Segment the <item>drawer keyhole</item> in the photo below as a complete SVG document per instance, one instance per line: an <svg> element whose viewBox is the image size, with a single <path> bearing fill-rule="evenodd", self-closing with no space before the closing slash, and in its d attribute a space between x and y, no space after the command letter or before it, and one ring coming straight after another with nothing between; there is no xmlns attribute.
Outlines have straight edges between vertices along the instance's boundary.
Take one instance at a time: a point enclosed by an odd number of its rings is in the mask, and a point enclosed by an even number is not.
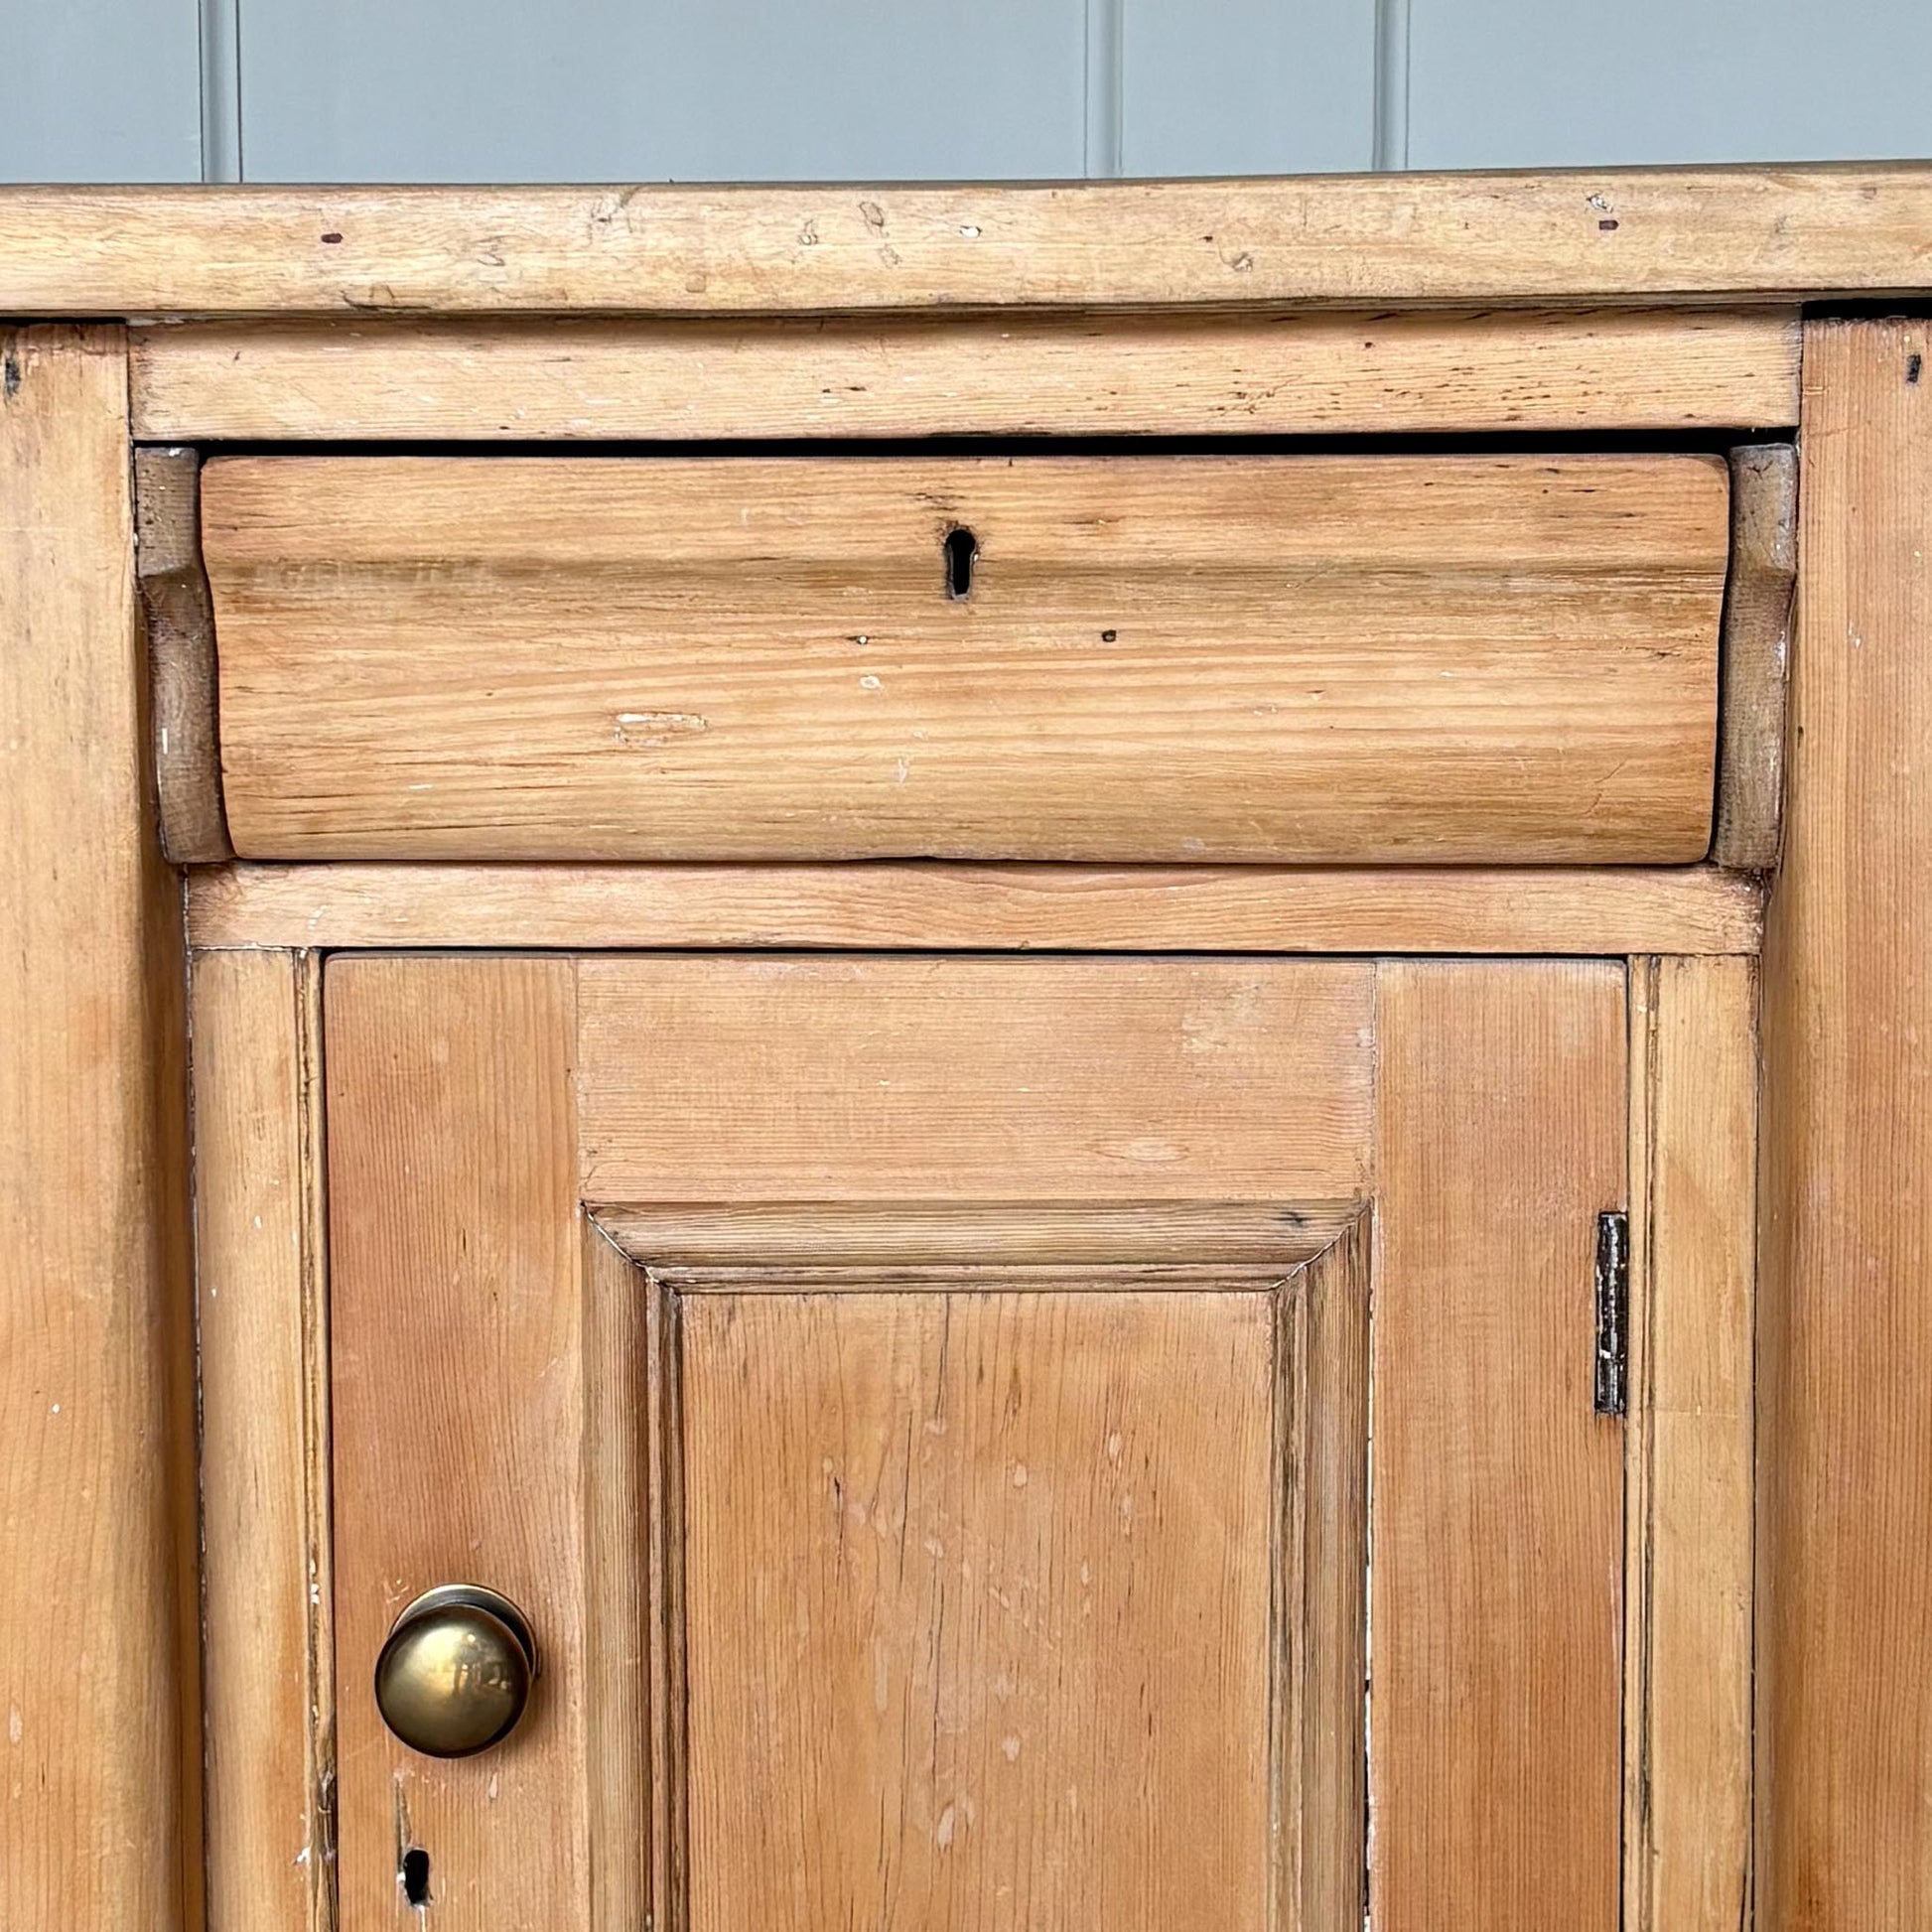
<svg viewBox="0 0 1932 1932"><path fill-rule="evenodd" d="M955 526L947 531L944 540L947 594L950 599L958 600L967 597L971 591L974 567L979 553L978 539L970 528Z"/></svg>

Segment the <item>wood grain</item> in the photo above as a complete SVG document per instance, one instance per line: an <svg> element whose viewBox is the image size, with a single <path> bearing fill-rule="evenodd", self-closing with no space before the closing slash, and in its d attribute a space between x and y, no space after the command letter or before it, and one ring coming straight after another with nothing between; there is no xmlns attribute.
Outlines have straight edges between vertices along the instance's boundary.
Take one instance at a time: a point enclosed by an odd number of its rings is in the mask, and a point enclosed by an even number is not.
<svg viewBox="0 0 1932 1932"><path fill-rule="evenodd" d="M1710 839L1727 483L1722 464L1698 457L1195 457L1133 458L231 458L204 470L204 542L220 639L223 786L238 851L279 859L1017 859L1669 863L1703 858ZM943 544L962 528L978 551L970 595L949 595Z"/></svg>
<svg viewBox="0 0 1932 1932"><path fill-rule="evenodd" d="M1932 1411L1924 1396L1932 1348L1932 1302L1925 1293L1932 1154L1932 909L1921 884L1932 872L1932 772L1924 754L1932 712L1932 329L1917 320L1814 322L1807 327L1799 613L1794 646L1789 813L1764 961L1764 1135L1761 1190L1763 1464L1759 1675L1759 1921L1769 1932L1913 1925L1932 1891L1932 1821L1923 1799L1932 1715L1927 1648L1932 1626Z"/></svg>
<svg viewBox="0 0 1932 1932"><path fill-rule="evenodd" d="M1059 959L772 959L587 958L580 966L579 1089L584 1198L594 1203L916 1200L1330 1201L1360 1196L1366 1180L1371 1112L1370 969L1360 962L1154 962Z"/></svg>
<svg viewBox="0 0 1932 1932"><path fill-rule="evenodd" d="M1043 949L1136 952L1622 954L1755 953L1760 939L1762 891L1754 881L1715 869L1325 869L895 865L595 867L242 865L194 874L188 892L190 933L197 946L490 947L512 932L519 946L612 950L666 947L784 947L889 950Z"/></svg>
<svg viewBox="0 0 1932 1932"><path fill-rule="evenodd" d="M1044 307L1512 305L1843 294L1904 296L1929 289L1923 237L1932 225L1932 170L1918 163L1817 167L1623 170L1021 185L251 188L243 191L16 187L0 192L0 314L58 314L688 313Z"/></svg>
<svg viewBox="0 0 1932 1932"><path fill-rule="evenodd" d="M196 1129L198 1326L202 1425L202 1510L208 1932L333 1932L336 1922L334 1570L329 1471L329 1373L321 1069L321 959L317 953L266 951L206 954L194 962L191 1009Z"/></svg>
<svg viewBox="0 0 1932 1932"><path fill-rule="evenodd" d="M0 819L7 833L0 883L0 1924L174 1932L200 1923L201 1893L194 1471L182 942L176 882L161 864L147 808L142 674L134 592L124 345L117 329L0 330Z"/></svg>
<svg viewBox="0 0 1932 1932"><path fill-rule="evenodd" d="M134 331L132 382L137 435L180 440L857 437L1642 430L1778 427L1796 422L1799 325L1793 310L1674 311L1390 315L1234 314L1083 316L966 315L785 321L200 322Z"/></svg>
<svg viewBox="0 0 1932 1932"><path fill-rule="evenodd" d="M1779 848L1786 733L1787 664L1797 565L1798 454L1793 444L1748 445L1731 452L1731 558L1722 640L1722 695L1717 817L1711 856L1718 865L1765 872L1776 866Z"/></svg>
<svg viewBox="0 0 1932 1932"><path fill-rule="evenodd" d="M605 1521L587 1497L586 1237L574 1188L572 964L512 957L471 961L347 956L329 963L326 998L340 1761L340 1886L345 1927L418 1927L397 1877L403 1851L425 1851L434 1916L442 1927L521 1932L592 1919L588 1628L598 1612L588 1599L588 1531ZM506 1593L530 1617L546 1662L528 1713L511 1739L478 1759L441 1761L411 1754L384 1729L370 1688L376 1656L396 1612L420 1591L442 1582L479 1583Z"/></svg>
<svg viewBox="0 0 1932 1932"><path fill-rule="evenodd" d="M756 1925L983 1925L989 1928L1154 1928L1203 1922L1247 1932L1270 1925L1272 1519L1281 1482L1271 1428L1274 1297L1200 1289L1189 1293L690 1297L681 1310L692 1932Z"/></svg>
<svg viewBox="0 0 1932 1932"><path fill-rule="evenodd" d="M1386 963L1377 969L1378 1114L1374 1364L1370 1901L1377 1932L1613 1932L1619 1923L1623 1442L1619 1423L1592 1414L1593 1255L1597 1212L1624 1203L1626 1007L1621 966L1587 962Z"/></svg>
<svg viewBox="0 0 1932 1932"><path fill-rule="evenodd" d="M1638 1178L1631 1205L1630 1411L1626 1427L1625 1932L1732 1932L1751 1923L1751 1667L1753 1606L1755 1171L1757 1080L1754 971L1749 961L1665 959L1632 964L1631 1166Z"/></svg>
<svg viewBox="0 0 1932 1932"><path fill-rule="evenodd" d="M138 448L134 453L136 558L151 686L151 752L159 803L159 824L164 853L175 864L212 864L233 858L221 797L217 689L212 609L201 555L199 520L199 453L192 448Z"/></svg>

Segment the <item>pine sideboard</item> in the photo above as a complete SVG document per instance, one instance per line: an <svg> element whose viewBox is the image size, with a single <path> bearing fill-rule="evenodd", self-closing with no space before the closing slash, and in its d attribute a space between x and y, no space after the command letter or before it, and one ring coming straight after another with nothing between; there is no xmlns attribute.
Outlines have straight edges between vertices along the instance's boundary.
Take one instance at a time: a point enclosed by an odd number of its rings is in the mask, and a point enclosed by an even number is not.
<svg viewBox="0 0 1932 1932"><path fill-rule="evenodd" d="M374 1932L374 1927L1147 1932L1875 1932L1932 1914L1932 166L976 187L0 191L0 1108L5 1150L0 1289L0 1924L188 1932Z"/></svg>

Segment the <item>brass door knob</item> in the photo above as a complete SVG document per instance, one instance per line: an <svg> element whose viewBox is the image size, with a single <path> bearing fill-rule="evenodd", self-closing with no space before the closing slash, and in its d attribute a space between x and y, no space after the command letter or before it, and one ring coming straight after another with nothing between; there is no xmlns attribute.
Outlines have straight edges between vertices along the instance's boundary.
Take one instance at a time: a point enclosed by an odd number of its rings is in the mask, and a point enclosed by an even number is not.
<svg viewBox="0 0 1932 1932"><path fill-rule="evenodd" d="M538 1668L538 1656L528 1621L514 1605L495 1591L470 1585L445 1585L429 1590L406 1606L394 1622L376 1663L374 1686L377 1705L388 1728L411 1749L436 1757L460 1757L484 1750L506 1736L523 1715Z"/></svg>

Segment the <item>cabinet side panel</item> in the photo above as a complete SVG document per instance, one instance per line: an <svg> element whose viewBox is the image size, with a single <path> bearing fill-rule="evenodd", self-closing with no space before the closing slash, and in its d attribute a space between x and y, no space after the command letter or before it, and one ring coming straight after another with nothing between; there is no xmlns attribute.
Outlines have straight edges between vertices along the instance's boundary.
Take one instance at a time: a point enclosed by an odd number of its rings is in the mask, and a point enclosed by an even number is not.
<svg viewBox="0 0 1932 1932"><path fill-rule="evenodd" d="M1623 970L1607 963L1395 963L1378 968L1378 1170L1372 1402L1371 1908L1379 1932L1613 1932L1618 1916L1623 1429L1591 1409L1596 1216L1624 1203L1626 1029Z"/></svg>
<svg viewBox="0 0 1932 1932"><path fill-rule="evenodd" d="M0 817L7 839L0 877L0 1924L156 1932L198 1915L201 1863L195 1673L195 1576L182 963L178 882L162 865L145 811L141 672L133 597L126 361L119 330L0 330Z"/></svg>
<svg viewBox="0 0 1932 1932"><path fill-rule="evenodd" d="M1799 562L1785 862L1771 901L1764 965L1762 1580L1766 1602L1759 1651L1761 1923L1768 1929L1916 1925L1932 1892L1932 1816L1923 1797L1932 1749L1932 1408L1926 1401L1932 1318L1925 1274L1932 1245L1932 765L1925 754L1932 709L1932 329L1922 320L1814 322L1806 337Z"/></svg>

